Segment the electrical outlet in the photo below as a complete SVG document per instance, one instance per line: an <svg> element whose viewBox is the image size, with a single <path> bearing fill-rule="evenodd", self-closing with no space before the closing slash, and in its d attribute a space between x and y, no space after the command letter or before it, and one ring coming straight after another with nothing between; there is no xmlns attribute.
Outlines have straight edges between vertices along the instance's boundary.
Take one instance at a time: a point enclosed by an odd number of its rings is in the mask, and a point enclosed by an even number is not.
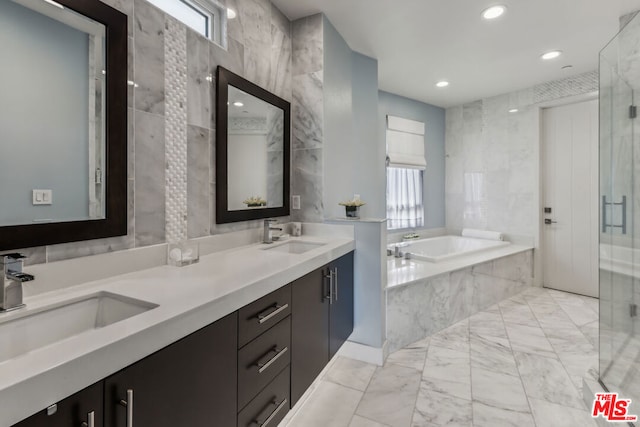
<svg viewBox="0 0 640 427"><path fill-rule="evenodd" d="M301 209L301 200L299 195L293 195L292 198L292 209L297 210Z"/></svg>

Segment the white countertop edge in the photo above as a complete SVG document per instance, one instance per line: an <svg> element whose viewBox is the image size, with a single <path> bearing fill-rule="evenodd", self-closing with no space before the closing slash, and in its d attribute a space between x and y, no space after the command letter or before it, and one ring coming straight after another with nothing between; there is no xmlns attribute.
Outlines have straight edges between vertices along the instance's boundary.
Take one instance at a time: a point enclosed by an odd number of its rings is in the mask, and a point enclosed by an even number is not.
<svg viewBox="0 0 640 427"><path fill-rule="evenodd" d="M502 258L535 249L531 246L513 245L493 249L467 255L437 263L433 263L426 261L397 259L392 257L388 257L387 282L386 290L392 290L413 284L427 279L467 268L471 266ZM398 263L402 264L409 263L416 263L418 267L413 274L409 274L407 279L401 283L388 284L401 279L393 276L398 275L394 270L394 265Z"/></svg>
<svg viewBox="0 0 640 427"><path fill-rule="evenodd" d="M9 426L128 366L225 316L304 275L355 249L355 241L349 238L325 238L317 236L307 236L294 240L323 242L327 245L302 254L288 254L281 252L266 252L259 256L263 270L247 268L238 264L236 269L228 264L239 257L256 258L256 251L266 249L265 245L255 244L202 257L199 263L183 268L164 266L127 274L32 297L26 300L28 307L36 308L49 305L58 301L99 291L107 291L160 304L157 308L98 330L90 331L37 350L0 364L0 426ZM216 269L221 270L221 275L213 280ZM225 281L212 285L211 280Z"/></svg>

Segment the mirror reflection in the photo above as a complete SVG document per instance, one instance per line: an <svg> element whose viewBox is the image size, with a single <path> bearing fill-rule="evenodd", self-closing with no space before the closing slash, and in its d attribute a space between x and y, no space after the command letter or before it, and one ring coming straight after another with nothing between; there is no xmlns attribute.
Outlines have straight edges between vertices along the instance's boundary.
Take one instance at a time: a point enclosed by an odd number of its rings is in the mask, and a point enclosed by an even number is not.
<svg viewBox="0 0 640 427"><path fill-rule="evenodd" d="M0 198L2 205L0 212L0 226L74 221L105 218L105 188L103 175L105 168L105 26L56 3L39 0L2 0L0 4L0 40L2 44L2 65L0 69L0 178Z"/></svg>
<svg viewBox="0 0 640 427"><path fill-rule="evenodd" d="M284 111L229 84L228 89L228 137L227 142L228 164L228 211L252 209L263 209L283 206L284 123Z"/></svg>

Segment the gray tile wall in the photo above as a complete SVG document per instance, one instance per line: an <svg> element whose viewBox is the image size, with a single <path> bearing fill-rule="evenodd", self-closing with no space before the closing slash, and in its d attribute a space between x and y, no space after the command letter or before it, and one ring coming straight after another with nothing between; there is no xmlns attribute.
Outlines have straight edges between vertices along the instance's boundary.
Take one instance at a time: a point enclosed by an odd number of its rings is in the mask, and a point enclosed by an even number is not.
<svg viewBox="0 0 640 427"><path fill-rule="evenodd" d="M447 229L477 228L501 231L513 235L534 238L538 233L537 217L539 209L537 172L539 151L539 129L540 123L539 104L558 99L598 91L598 73L596 71L538 85L521 91L485 99L446 109L446 183L445 187L446 225ZM513 107L520 110L514 114L508 113Z"/></svg>
<svg viewBox="0 0 640 427"><path fill-rule="evenodd" d="M237 18L228 22L228 49L225 50L143 0L101 0L129 16L129 79L138 85L130 88L128 100L129 112L129 163L128 170L129 230L126 236L27 249L31 264L60 260L167 242L167 229L177 230L172 234L181 237L185 232L189 238L259 227L260 220L224 225L215 225L215 77L217 66L221 65L291 102L292 98L292 24L269 0L227 0L227 5L237 11ZM180 87L166 87L183 78L179 73L186 73L186 92ZM184 186L172 184L186 179L186 210L184 210ZM186 120L179 110L186 105Z"/></svg>

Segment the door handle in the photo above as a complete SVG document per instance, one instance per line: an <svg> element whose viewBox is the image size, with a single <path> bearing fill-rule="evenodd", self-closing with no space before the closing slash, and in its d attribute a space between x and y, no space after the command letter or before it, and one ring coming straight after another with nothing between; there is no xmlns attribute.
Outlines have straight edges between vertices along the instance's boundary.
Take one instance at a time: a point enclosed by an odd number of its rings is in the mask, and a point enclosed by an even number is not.
<svg viewBox="0 0 640 427"><path fill-rule="evenodd" d="M549 225L557 223L557 221L554 221L550 219L545 219L544 222L547 225Z"/></svg>
<svg viewBox="0 0 640 427"><path fill-rule="evenodd" d="M87 414L87 420L86 422L82 422L81 426L84 427L95 427L95 411L92 411Z"/></svg>
<svg viewBox="0 0 640 427"><path fill-rule="evenodd" d="M127 409L127 418L126 427L133 427L133 420L134 408L133 403L134 393L133 389L127 389L127 400L120 400L119 404Z"/></svg>

